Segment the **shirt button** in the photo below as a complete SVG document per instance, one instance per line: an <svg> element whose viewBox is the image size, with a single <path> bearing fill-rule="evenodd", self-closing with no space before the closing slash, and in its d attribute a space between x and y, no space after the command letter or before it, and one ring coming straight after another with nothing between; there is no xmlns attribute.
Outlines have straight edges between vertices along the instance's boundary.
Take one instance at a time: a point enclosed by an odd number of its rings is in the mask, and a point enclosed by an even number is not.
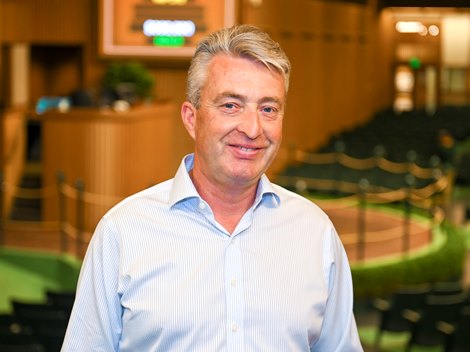
<svg viewBox="0 0 470 352"><path fill-rule="evenodd" d="M232 278L230 282L232 284L230 285L234 287L238 285L238 282L236 278Z"/></svg>
<svg viewBox="0 0 470 352"><path fill-rule="evenodd" d="M231 329L233 333L237 333L239 331L239 327L238 324L233 324L232 327L232 329Z"/></svg>
<svg viewBox="0 0 470 352"><path fill-rule="evenodd" d="M201 202L199 204L199 209L204 210L206 207L205 203Z"/></svg>

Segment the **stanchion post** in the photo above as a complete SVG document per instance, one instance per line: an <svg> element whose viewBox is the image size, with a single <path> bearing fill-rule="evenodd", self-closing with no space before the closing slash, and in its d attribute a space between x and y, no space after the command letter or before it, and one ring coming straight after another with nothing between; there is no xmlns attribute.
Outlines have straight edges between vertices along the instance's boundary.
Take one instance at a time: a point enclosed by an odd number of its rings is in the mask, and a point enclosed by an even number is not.
<svg viewBox="0 0 470 352"><path fill-rule="evenodd" d="M375 167L372 171L372 175L373 177L371 181L372 184L380 184L380 178L382 174L381 171L382 170L379 165L380 161L380 160L384 158L386 154L386 150L384 146L382 145L376 145L374 148L373 152L375 161Z"/></svg>
<svg viewBox="0 0 470 352"><path fill-rule="evenodd" d="M79 259L82 255L82 249L84 229L84 182L80 179L76 179L75 185L77 192L76 215L76 225L77 229L76 246L76 255Z"/></svg>
<svg viewBox="0 0 470 352"><path fill-rule="evenodd" d="M61 253L68 253L68 238L66 230L67 214L67 202L66 197L64 193L65 177L64 173L62 171L58 171L56 175L58 191L59 221L60 241L60 247Z"/></svg>
<svg viewBox="0 0 470 352"><path fill-rule="evenodd" d="M405 175L406 189L406 196L404 200L404 229L402 247L402 254L408 254L410 249L410 244L411 240L410 235L410 229L411 207L411 197L412 189L415 183L415 177L410 174Z"/></svg>
<svg viewBox="0 0 470 352"><path fill-rule="evenodd" d="M434 228L436 224L436 216L439 206L438 204L437 193L439 190L437 184L439 180L442 176L442 171L441 169L436 167L433 171L434 185L434 189L433 193L431 197L431 203L429 213L430 211L430 221L431 219L430 229L428 233L428 240L429 244L432 241Z"/></svg>
<svg viewBox="0 0 470 352"><path fill-rule="evenodd" d="M339 191L339 185L341 181L341 170L342 166L340 162L341 156L341 155L345 153L345 143L340 140L335 142L334 146L335 152L335 158L334 171L335 169L334 181L335 183L333 193L338 195Z"/></svg>
<svg viewBox="0 0 470 352"><path fill-rule="evenodd" d="M290 143L288 144L287 155L287 164L294 164L297 162L296 157L296 151L297 147L295 143Z"/></svg>
<svg viewBox="0 0 470 352"><path fill-rule="evenodd" d="M358 187L359 185L359 204L358 211L359 209L358 218L358 231L357 252L357 256L359 261L363 262L365 259L365 241L366 219L366 196L367 190L369 186L369 181L363 178L359 182Z"/></svg>

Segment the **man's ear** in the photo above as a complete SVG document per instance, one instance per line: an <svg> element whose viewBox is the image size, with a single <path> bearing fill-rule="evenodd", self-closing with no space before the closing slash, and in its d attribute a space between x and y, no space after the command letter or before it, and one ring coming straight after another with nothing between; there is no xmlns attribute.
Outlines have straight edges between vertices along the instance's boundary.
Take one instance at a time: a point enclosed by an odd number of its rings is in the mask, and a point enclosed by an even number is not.
<svg viewBox="0 0 470 352"><path fill-rule="evenodd" d="M195 139L195 137L196 113L197 115L196 109L190 102L186 101L182 104L181 109L181 115L183 123L190 136L194 139Z"/></svg>

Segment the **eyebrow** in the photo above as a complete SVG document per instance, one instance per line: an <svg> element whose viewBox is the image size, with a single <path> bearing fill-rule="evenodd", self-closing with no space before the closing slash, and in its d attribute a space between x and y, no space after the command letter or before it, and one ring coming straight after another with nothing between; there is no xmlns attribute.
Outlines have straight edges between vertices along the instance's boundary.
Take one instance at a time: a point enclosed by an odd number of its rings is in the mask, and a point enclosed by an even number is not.
<svg viewBox="0 0 470 352"><path fill-rule="evenodd" d="M228 98L234 98L238 100L245 101L246 99L246 97L242 95L231 92L222 92L216 96L214 100L216 101L220 101L221 99Z"/></svg>
<svg viewBox="0 0 470 352"><path fill-rule="evenodd" d="M233 98L241 101L245 101L247 100L246 96L228 91L229 92L223 92L217 95L215 99L216 102L222 100L220 99L229 98ZM282 106L282 100L278 98L274 97L272 97L266 96L268 97L263 97L257 102L260 103L273 102Z"/></svg>

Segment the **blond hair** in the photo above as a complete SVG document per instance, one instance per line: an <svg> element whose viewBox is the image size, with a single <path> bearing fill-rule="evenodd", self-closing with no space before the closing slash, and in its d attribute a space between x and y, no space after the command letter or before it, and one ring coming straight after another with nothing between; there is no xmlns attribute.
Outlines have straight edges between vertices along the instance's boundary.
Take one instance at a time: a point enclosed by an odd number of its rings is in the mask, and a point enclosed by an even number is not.
<svg viewBox="0 0 470 352"><path fill-rule="evenodd" d="M211 34L199 43L192 59L188 72L186 98L190 102L197 108L199 108L201 90L206 82L209 63L214 56L221 53L237 57L246 58L264 64L267 68L276 70L283 76L286 94L289 86L289 77L291 68L290 61L278 43L271 39L269 35L257 27L250 25L238 25L228 28L222 29Z"/></svg>

